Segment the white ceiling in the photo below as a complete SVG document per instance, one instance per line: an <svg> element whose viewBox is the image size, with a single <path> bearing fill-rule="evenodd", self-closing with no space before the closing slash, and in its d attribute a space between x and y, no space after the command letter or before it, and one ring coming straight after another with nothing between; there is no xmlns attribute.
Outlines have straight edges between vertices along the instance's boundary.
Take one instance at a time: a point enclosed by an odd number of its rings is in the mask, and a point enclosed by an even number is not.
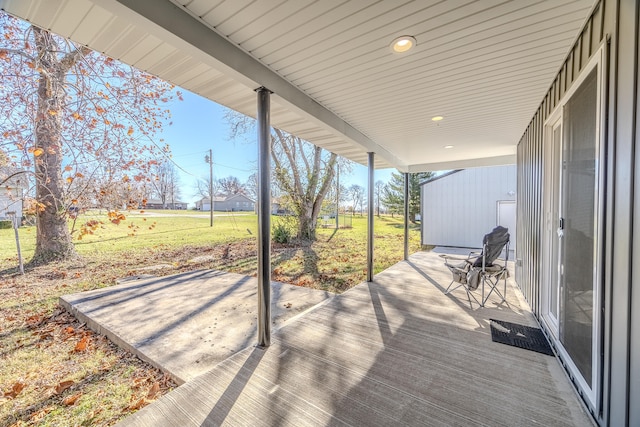
<svg viewBox="0 0 640 427"><path fill-rule="evenodd" d="M404 171L435 170L514 163L516 145L572 45L593 4L593 0L443 0L63 0L0 0L1 9L163 78L221 104L250 115L256 114L255 88L263 85L274 92L271 119L272 124L353 160L366 165L366 151L376 152L376 167L397 167ZM399 35L413 35L418 47L404 55L391 53L390 42ZM440 123L430 121L437 114L446 117Z"/></svg>

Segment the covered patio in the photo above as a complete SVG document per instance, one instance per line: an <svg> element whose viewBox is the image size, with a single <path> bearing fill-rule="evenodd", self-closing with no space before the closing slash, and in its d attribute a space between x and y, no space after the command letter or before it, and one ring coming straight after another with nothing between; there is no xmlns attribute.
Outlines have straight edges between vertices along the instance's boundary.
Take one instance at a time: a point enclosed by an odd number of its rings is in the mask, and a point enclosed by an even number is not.
<svg viewBox="0 0 640 427"><path fill-rule="evenodd" d="M59 0L0 0L0 8L258 120L259 196L257 348L249 347L127 421L132 424L177 423L303 425L361 424L508 425L586 425L593 417L599 425L637 425L640 418L640 338L637 281L636 207L639 199L637 142L640 138L639 61L640 6L633 0L447 1L283 0ZM374 169L393 167L405 174L405 200L409 173L517 163L517 239L514 281L507 304L469 311L465 300L441 294L447 278L435 278L442 269L428 253L409 256L406 242L404 262L374 278L373 208L368 212L367 282L283 327L272 338L270 304L270 127L287 131L369 168L368 199L373 202ZM488 339L489 317L531 324L540 322L556 346L562 366L553 358L495 344ZM587 245L574 240L576 246L589 252L570 265L594 274L584 281L563 275L571 270L564 249L571 236L586 236ZM579 299L566 290L573 283L588 285ZM576 207L575 222L567 220L568 207ZM576 390L591 414L581 412ZM585 188L567 186L581 181Z"/></svg>
<svg viewBox="0 0 640 427"><path fill-rule="evenodd" d="M431 426L514 426L518 425L587 426L592 424L555 357L492 342L489 324L490 318L535 326L535 320L511 278L505 303L490 299L485 308L469 308L464 291L443 295L450 278L437 253L421 252L375 276L373 282L366 282L289 321L273 334L270 348L249 346L120 423L124 426L276 425L301 426L355 425L364 426L414 425Z"/></svg>

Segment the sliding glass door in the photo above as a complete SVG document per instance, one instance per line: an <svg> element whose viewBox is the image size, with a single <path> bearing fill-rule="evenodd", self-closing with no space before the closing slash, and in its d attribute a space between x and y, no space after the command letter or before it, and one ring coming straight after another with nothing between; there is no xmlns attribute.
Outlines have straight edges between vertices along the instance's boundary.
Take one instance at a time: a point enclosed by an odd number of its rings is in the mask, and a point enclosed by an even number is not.
<svg viewBox="0 0 640 427"><path fill-rule="evenodd" d="M552 115L546 125L545 172L545 279L542 291L542 318L547 328L551 333L561 356L566 362L586 396L594 403L597 392L596 381L600 368L599 336L600 255L599 246L602 218L600 213L602 206L602 156L599 140L600 89L599 80L599 63L596 62L581 78Z"/></svg>
<svg viewBox="0 0 640 427"><path fill-rule="evenodd" d="M588 385L592 387L594 316L594 298L596 282L594 279L597 224L597 193L596 166L598 160L596 127L597 115L597 70L593 69L564 107L563 120L561 187L559 248L559 273L559 337L560 341Z"/></svg>

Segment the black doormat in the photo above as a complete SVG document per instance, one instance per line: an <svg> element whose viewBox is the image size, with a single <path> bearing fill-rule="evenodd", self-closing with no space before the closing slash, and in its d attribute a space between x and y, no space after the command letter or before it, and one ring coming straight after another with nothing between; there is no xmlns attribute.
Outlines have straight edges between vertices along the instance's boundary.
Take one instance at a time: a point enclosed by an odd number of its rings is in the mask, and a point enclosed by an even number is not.
<svg viewBox="0 0 640 427"><path fill-rule="evenodd" d="M490 319L492 341L501 343L553 356L554 354L543 332L538 328L530 327L523 325L492 319Z"/></svg>

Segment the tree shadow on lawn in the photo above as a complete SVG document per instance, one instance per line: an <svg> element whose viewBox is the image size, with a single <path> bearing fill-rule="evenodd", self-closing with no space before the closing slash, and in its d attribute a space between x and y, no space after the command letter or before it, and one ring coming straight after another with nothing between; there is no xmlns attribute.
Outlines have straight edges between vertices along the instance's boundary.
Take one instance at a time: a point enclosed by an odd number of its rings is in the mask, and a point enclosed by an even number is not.
<svg viewBox="0 0 640 427"><path fill-rule="evenodd" d="M113 241L121 240L126 239L132 237L131 235L124 236L114 237L106 239L100 239L93 241L75 241L73 244L77 246L82 245L88 245L98 243ZM145 233L144 236L154 236L164 234L180 232L180 231L201 230L203 227L190 227L192 228L176 229L149 233ZM140 236L137 233L136 236Z"/></svg>
<svg viewBox="0 0 640 427"><path fill-rule="evenodd" d="M10 277L15 276L20 274L19 267L17 266L15 267L10 267L3 270L0 270L0 277L6 277L4 276ZM26 274L29 270L28 271L27 266L25 263L25 272ZM33 267L30 269L33 270Z"/></svg>
<svg viewBox="0 0 640 427"><path fill-rule="evenodd" d="M318 275L318 262L319 258L315 250L312 248L313 242L304 240L297 240L292 244L283 245L274 247L278 254L272 260L272 264L275 266L274 270L278 268L278 266L288 261L292 261L298 254L298 251L302 251L302 272L292 277L297 279L306 274Z"/></svg>
<svg viewBox="0 0 640 427"><path fill-rule="evenodd" d="M330 242L337 233L339 229L337 228L335 228L333 232L331 234L327 239L327 242Z"/></svg>
<svg viewBox="0 0 640 427"><path fill-rule="evenodd" d="M420 223L409 223L409 230L412 231L419 231L420 229ZM398 224L388 224L385 226L392 227L398 229L402 229L404 228L404 224L402 223Z"/></svg>

